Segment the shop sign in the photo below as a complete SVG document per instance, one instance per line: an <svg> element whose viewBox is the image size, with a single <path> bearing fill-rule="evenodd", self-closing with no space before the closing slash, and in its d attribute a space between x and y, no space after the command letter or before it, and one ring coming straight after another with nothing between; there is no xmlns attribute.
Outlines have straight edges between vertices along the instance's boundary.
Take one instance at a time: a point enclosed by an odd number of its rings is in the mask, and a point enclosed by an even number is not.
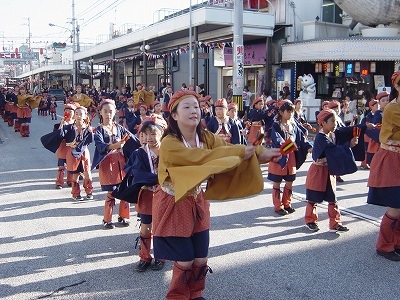
<svg viewBox="0 0 400 300"><path fill-rule="evenodd" d="M348 77L353 77L354 72L353 71L354 66L353 62L346 62L345 67L345 76Z"/></svg>
<svg viewBox="0 0 400 300"><path fill-rule="evenodd" d="M235 65L236 65L234 69L236 73L236 81L235 85L237 89L243 89L244 67L244 46L242 45L236 45L235 48Z"/></svg>
<svg viewBox="0 0 400 300"><path fill-rule="evenodd" d="M360 65L360 74L361 76L365 76L369 75L369 62L362 62Z"/></svg>
<svg viewBox="0 0 400 300"><path fill-rule="evenodd" d="M334 76L336 77L340 77L340 72L339 63L335 63L333 68Z"/></svg>
<svg viewBox="0 0 400 300"><path fill-rule="evenodd" d="M375 73L376 71L376 62L371 62L370 65L370 71L371 73Z"/></svg>
<svg viewBox="0 0 400 300"><path fill-rule="evenodd" d="M264 44L258 44L254 45L244 45L243 60L244 65L248 66L249 65L265 65L266 61L266 45ZM228 47L224 47L224 52L225 66L232 66L233 64L233 48Z"/></svg>
<svg viewBox="0 0 400 300"><path fill-rule="evenodd" d="M339 68L339 72L343 73L344 71L344 62L339 62L339 66L338 64Z"/></svg>
<svg viewBox="0 0 400 300"><path fill-rule="evenodd" d="M359 73L360 71L360 62L355 62L354 68L354 72Z"/></svg>

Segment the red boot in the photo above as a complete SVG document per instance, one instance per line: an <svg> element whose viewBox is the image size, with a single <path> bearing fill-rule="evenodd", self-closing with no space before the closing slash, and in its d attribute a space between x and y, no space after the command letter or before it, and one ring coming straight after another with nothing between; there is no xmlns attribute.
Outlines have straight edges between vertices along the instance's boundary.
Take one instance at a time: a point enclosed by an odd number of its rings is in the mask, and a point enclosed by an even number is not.
<svg viewBox="0 0 400 300"><path fill-rule="evenodd" d="M288 213L285 209L284 211L283 205L281 199L281 192L279 188L273 188L272 191L272 198L275 212L279 214L280 215L287 215Z"/></svg>
<svg viewBox="0 0 400 300"><path fill-rule="evenodd" d="M130 206L129 202L123 201L125 200L120 200L119 207L119 213L118 213L121 218L126 219L130 219Z"/></svg>
<svg viewBox="0 0 400 300"><path fill-rule="evenodd" d="M136 266L135 267L135 271L139 272L143 272L147 270L150 266L151 265L152 257L150 253L151 243L151 235L145 237L141 233L140 238L140 249L139 254L140 260Z"/></svg>
<svg viewBox="0 0 400 300"><path fill-rule="evenodd" d="M15 119L14 128L15 132L20 132L21 128L21 123L20 123L16 120Z"/></svg>
<svg viewBox="0 0 400 300"><path fill-rule="evenodd" d="M212 274L212 272L211 268L206 265L208 264L200 265L202 266L197 266L193 264L192 269L192 277L188 284L189 285L190 293L190 299L204 299L200 297L202 297L202 293L205 289L205 285L206 275L208 271Z"/></svg>
<svg viewBox="0 0 400 300"><path fill-rule="evenodd" d="M377 250L381 251L382 252L392 252L395 250L394 247L395 239L394 228L396 227L397 219L390 216L386 213L383 217L381 222L379 234L378 239L376 246Z"/></svg>
<svg viewBox="0 0 400 300"><path fill-rule="evenodd" d="M173 271L172 278L166 297L167 300L182 300L191 299L191 295L188 283L191 279L192 273L192 268L187 269L175 262L173 266Z"/></svg>
<svg viewBox="0 0 400 300"><path fill-rule="evenodd" d="M317 203L308 201L306 205L305 215L305 219L306 227L310 230L315 232L319 230L319 228L317 224L318 218L318 216L316 212Z"/></svg>
<svg viewBox="0 0 400 300"><path fill-rule="evenodd" d="M30 133L30 128L29 123L25 125L25 137L29 137Z"/></svg>
<svg viewBox="0 0 400 300"><path fill-rule="evenodd" d="M26 129L25 125L20 125L20 130L19 131L22 137L25 137L26 135Z"/></svg>
<svg viewBox="0 0 400 300"><path fill-rule="evenodd" d="M68 172L67 172L67 185L70 187L72 187L72 181L73 183L72 174Z"/></svg>
<svg viewBox="0 0 400 300"><path fill-rule="evenodd" d="M56 181L56 187L57 189L61 189L64 183L64 175L65 167L61 166L59 166L58 169Z"/></svg>
<svg viewBox="0 0 400 300"><path fill-rule="evenodd" d="M292 195L292 190L288 188L285 186L283 191L282 200L283 205L285 210L289 213L291 213L295 212L295 209L291 207Z"/></svg>
<svg viewBox="0 0 400 300"><path fill-rule="evenodd" d="M71 189L72 198L77 201L83 200L83 199L80 194L80 186L79 182L73 182L72 185L72 191Z"/></svg>
<svg viewBox="0 0 400 300"><path fill-rule="evenodd" d="M83 186L85 190L85 192L87 196L87 200L92 200L93 198L93 194L92 196L93 190L92 180L88 179L84 179L83 184Z"/></svg>
<svg viewBox="0 0 400 300"><path fill-rule="evenodd" d="M113 208L115 204L115 199L111 194L111 192L108 192L106 196L106 199L104 205L104 211L103 222L106 224L110 224L110 228L112 224L112 218Z"/></svg>

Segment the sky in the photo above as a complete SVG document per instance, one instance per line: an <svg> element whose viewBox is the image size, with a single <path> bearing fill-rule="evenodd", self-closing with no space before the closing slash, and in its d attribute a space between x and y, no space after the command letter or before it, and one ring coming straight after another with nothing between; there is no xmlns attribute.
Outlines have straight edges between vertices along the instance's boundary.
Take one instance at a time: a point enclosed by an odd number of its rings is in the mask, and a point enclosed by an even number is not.
<svg viewBox="0 0 400 300"><path fill-rule="evenodd" d="M51 0L22 0L14 1L0 0L2 14L0 20L0 46L6 49L14 49L24 44L28 45L29 29L31 34L31 49L44 48L54 42L66 43L70 45L72 10L72 0L55 1ZM168 10L187 8L191 5L203 2L199 0L149 0L145 1L139 0L74 0L75 6L75 18L80 27L80 42L81 46L101 41L110 31L110 24L114 23L114 29L123 31L127 28L133 28L154 23L160 16L161 20ZM49 22L68 29L50 27Z"/></svg>

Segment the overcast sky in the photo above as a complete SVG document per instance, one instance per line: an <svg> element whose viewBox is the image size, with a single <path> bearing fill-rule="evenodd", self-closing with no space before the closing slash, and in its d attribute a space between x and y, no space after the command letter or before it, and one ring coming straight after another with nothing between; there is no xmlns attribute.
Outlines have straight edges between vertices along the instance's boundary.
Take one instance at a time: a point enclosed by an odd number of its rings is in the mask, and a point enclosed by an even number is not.
<svg viewBox="0 0 400 300"><path fill-rule="evenodd" d="M58 27L49 27L48 22L72 29L70 22L72 18L72 0L24 0L12 1L0 0L1 4L0 31L0 44L7 49L13 49L20 46L25 42L27 45L29 29L31 33L31 48L40 48L45 47L46 43L63 42L69 43L70 31ZM149 0L145 1L139 0L75 0L75 16L80 26L80 44L93 43L103 35L108 35L110 31L110 23L115 23L114 30L121 30L133 26L123 26L127 24L148 25L164 16L162 9L181 9L189 7L190 0ZM192 5L203 2L199 0L192 0ZM30 25L28 27L28 17Z"/></svg>

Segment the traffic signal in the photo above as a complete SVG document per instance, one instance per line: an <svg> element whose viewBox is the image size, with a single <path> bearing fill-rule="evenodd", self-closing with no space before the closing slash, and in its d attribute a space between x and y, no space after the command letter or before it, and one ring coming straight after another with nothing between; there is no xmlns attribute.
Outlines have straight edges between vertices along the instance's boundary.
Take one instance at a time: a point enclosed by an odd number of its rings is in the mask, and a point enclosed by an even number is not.
<svg viewBox="0 0 400 300"><path fill-rule="evenodd" d="M61 43L53 42L53 48L65 48L66 47L66 43L64 42L65 43Z"/></svg>

